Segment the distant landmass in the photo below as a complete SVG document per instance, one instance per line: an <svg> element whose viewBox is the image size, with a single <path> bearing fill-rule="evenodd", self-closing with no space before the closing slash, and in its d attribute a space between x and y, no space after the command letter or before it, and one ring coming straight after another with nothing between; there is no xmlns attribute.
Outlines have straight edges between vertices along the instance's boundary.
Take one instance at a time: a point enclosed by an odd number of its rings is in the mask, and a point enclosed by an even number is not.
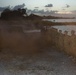
<svg viewBox="0 0 76 75"><path fill-rule="evenodd" d="M1 19L23 19L21 18L26 19L31 19L32 20L37 19L41 20L42 19L74 19L76 17L65 17L53 16L49 15L51 16L44 16L46 15L42 16L35 14L33 14L33 13L29 15L28 14L26 11L26 9L22 9L20 8L16 10L5 9L3 12L0 12L1 14Z"/></svg>

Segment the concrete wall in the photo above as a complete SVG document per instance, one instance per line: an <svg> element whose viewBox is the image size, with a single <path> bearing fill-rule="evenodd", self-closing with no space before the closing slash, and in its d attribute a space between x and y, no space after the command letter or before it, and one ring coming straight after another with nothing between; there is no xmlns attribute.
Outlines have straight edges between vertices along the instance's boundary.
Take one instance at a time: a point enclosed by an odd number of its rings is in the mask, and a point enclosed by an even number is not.
<svg viewBox="0 0 76 75"><path fill-rule="evenodd" d="M49 38L50 38L51 42L57 50L63 51L69 54L70 55L76 56L76 35L75 35L75 31L74 31L73 30L71 31L71 36L70 35L68 35L68 31L64 31L64 35L61 30L58 31L57 29L53 28L50 29L50 30L49 29L47 34L49 35ZM49 33L49 34L48 34ZM48 37L47 38L48 38Z"/></svg>

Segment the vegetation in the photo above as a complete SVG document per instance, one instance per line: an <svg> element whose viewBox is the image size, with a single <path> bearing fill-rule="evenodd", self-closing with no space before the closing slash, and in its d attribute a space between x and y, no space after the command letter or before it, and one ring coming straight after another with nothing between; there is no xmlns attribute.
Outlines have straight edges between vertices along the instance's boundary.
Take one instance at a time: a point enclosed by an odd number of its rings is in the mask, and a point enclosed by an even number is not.
<svg viewBox="0 0 76 75"><path fill-rule="evenodd" d="M26 13L26 9L21 9L19 8L18 10L14 10L6 9L1 13L1 19L7 19L5 20L10 19L21 18L25 15L28 15Z"/></svg>

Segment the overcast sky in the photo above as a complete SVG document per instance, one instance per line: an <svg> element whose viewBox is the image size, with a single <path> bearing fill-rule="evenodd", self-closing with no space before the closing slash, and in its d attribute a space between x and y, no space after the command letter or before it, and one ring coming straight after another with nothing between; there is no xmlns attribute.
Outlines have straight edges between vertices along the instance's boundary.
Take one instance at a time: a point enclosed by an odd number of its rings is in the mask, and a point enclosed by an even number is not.
<svg viewBox="0 0 76 75"><path fill-rule="evenodd" d="M0 7L9 6L7 5L14 6L19 5L25 3L26 6L24 7L27 7L29 9L34 9L36 7L40 7L37 9L42 9L47 10L45 9L52 10L65 11L75 11L76 9L76 0L0 0Z"/></svg>

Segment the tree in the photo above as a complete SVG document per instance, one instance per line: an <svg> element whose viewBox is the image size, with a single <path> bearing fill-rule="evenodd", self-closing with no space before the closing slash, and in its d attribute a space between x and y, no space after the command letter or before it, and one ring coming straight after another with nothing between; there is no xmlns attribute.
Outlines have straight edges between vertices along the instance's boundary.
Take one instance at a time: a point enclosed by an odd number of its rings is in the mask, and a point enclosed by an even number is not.
<svg viewBox="0 0 76 75"><path fill-rule="evenodd" d="M22 9L22 14L27 14L26 11L26 9Z"/></svg>
<svg viewBox="0 0 76 75"><path fill-rule="evenodd" d="M9 15L9 13L12 11L8 8L6 8L1 14L1 18L4 19L8 19Z"/></svg>
<svg viewBox="0 0 76 75"><path fill-rule="evenodd" d="M27 17L26 9L17 8L19 9L15 10L5 9L1 14L1 18L4 19L11 19L14 18L12 19L19 18L20 18L24 16L25 14Z"/></svg>

